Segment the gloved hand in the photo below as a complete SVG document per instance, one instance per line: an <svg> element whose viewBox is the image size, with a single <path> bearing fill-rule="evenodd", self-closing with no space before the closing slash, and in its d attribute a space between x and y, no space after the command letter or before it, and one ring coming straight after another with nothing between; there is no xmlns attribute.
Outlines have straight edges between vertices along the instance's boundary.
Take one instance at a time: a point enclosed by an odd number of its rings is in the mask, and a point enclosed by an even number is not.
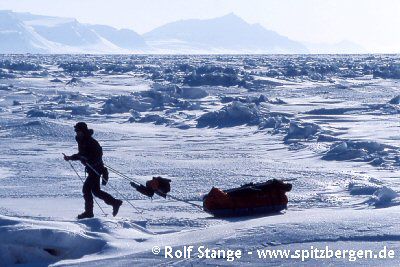
<svg viewBox="0 0 400 267"><path fill-rule="evenodd" d="M82 156L81 155L79 159L83 165L86 165L87 161L87 158Z"/></svg>
<svg viewBox="0 0 400 267"><path fill-rule="evenodd" d="M65 161L69 161L71 157L64 154L64 159Z"/></svg>

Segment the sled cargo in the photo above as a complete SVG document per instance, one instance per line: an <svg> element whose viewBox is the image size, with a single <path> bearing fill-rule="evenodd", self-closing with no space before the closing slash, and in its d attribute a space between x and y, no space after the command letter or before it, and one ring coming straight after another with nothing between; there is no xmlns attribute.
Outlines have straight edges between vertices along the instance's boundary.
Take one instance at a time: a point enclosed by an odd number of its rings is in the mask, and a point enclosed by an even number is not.
<svg viewBox="0 0 400 267"><path fill-rule="evenodd" d="M291 191L292 185L275 179L260 183L259 183L251 183L243 185L241 187L225 190L221 190L217 188L213 187L209 193L203 198L203 210L217 217L233 217L238 216L261 215L278 212L287 208L288 199L285 193Z"/></svg>

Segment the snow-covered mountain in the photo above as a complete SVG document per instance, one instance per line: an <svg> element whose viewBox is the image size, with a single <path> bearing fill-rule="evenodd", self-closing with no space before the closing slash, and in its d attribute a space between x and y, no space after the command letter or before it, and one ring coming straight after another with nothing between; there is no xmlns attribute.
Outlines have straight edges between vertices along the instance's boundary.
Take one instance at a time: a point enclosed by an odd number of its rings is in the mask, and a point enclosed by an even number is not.
<svg viewBox="0 0 400 267"><path fill-rule="evenodd" d="M149 45L160 52L187 53L266 53L308 53L307 48L300 43L292 40L273 31L268 30L257 24L250 24L234 14L231 13L222 17L211 19L202 20L196 19L185 20L169 23L163 26L157 28L143 35Z"/></svg>
<svg viewBox="0 0 400 267"><path fill-rule="evenodd" d="M118 30L110 26L102 25L91 25L88 27L102 37L108 40L114 44L122 48L132 50L147 50L148 46L144 40L139 34L132 30L126 29L122 29Z"/></svg>
<svg viewBox="0 0 400 267"><path fill-rule="evenodd" d="M146 49L146 45L141 36L131 30L119 30L108 26L83 24L72 18L64 18L35 15L28 13L17 13L10 11L0 11L0 53L129 53L142 52Z"/></svg>
<svg viewBox="0 0 400 267"><path fill-rule="evenodd" d="M5 10L0 12L0 53L102 53L106 54L121 53L147 53L190 54L283 54L316 53L321 54L366 53L365 49L358 45L347 40L336 44L321 44L303 43L292 40L273 31L266 29L259 24L250 24L232 13L217 18L201 20L197 19L184 20L168 23L142 35L142 36L130 29L118 29L105 25L94 25L81 23L73 18L66 18L20 13Z"/></svg>
<svg viewBox="0 0 400 267"><path fill-rule="evenodd" d="M28 53L26 52L37 53L44 52L48 49L48 45L45 40L30 27L28 26L16 16L14 12L8 11L0 11L0 53Z"/></svg>

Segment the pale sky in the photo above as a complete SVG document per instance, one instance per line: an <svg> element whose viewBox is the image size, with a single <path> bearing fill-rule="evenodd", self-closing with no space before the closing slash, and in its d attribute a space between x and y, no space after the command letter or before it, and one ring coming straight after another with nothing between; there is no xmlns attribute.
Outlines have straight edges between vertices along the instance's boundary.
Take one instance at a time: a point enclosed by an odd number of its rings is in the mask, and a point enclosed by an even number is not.
<svg viewBox="0 0 400 267"><path fill-rule="evenodd" d="M259 23L267 29L273 30L294 40L315 43L324 42L331 43L346 40L353 41L374 52L400 52L400 0L0 0L0 9L6 9L18 12L29 12L34 14L72 17L83 23L104 24L120 28L127 28L132 29L139 33L143 33L163 24L183 19L196 18L203 19L221 16L233 12L249 23Z"/></svg>

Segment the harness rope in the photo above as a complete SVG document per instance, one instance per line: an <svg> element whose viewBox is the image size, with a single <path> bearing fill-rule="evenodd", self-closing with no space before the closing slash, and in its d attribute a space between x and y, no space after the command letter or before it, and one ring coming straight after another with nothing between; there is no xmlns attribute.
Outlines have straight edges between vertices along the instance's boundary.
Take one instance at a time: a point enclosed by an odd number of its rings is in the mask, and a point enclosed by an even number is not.
<svg viewBox="0 0 400 267"><path fill-rule="evenodd" d="M113 168L108 165L104 164L105 168L106 167L113 172L123 178L138 185L142 185L137 181L124 174ZM191 205L203 211L203 207L200 205L181 199L177 197L166 194L166 196L173 200Z"/></svg>
<svg viewBox="0 0 400 267"><path fill-rule="evenodd" d="M143 212L136 207L129 201L125 195L124 195L114 187L109 184L111 183L107 183L113 190L117 192L117 194L121 196L129 205L139 213L142 214ZM88 163L86 163L86 167L87 166L92 170L98 175L102 178L102 181L105 181L101 174L100 174Z"/></svg>

